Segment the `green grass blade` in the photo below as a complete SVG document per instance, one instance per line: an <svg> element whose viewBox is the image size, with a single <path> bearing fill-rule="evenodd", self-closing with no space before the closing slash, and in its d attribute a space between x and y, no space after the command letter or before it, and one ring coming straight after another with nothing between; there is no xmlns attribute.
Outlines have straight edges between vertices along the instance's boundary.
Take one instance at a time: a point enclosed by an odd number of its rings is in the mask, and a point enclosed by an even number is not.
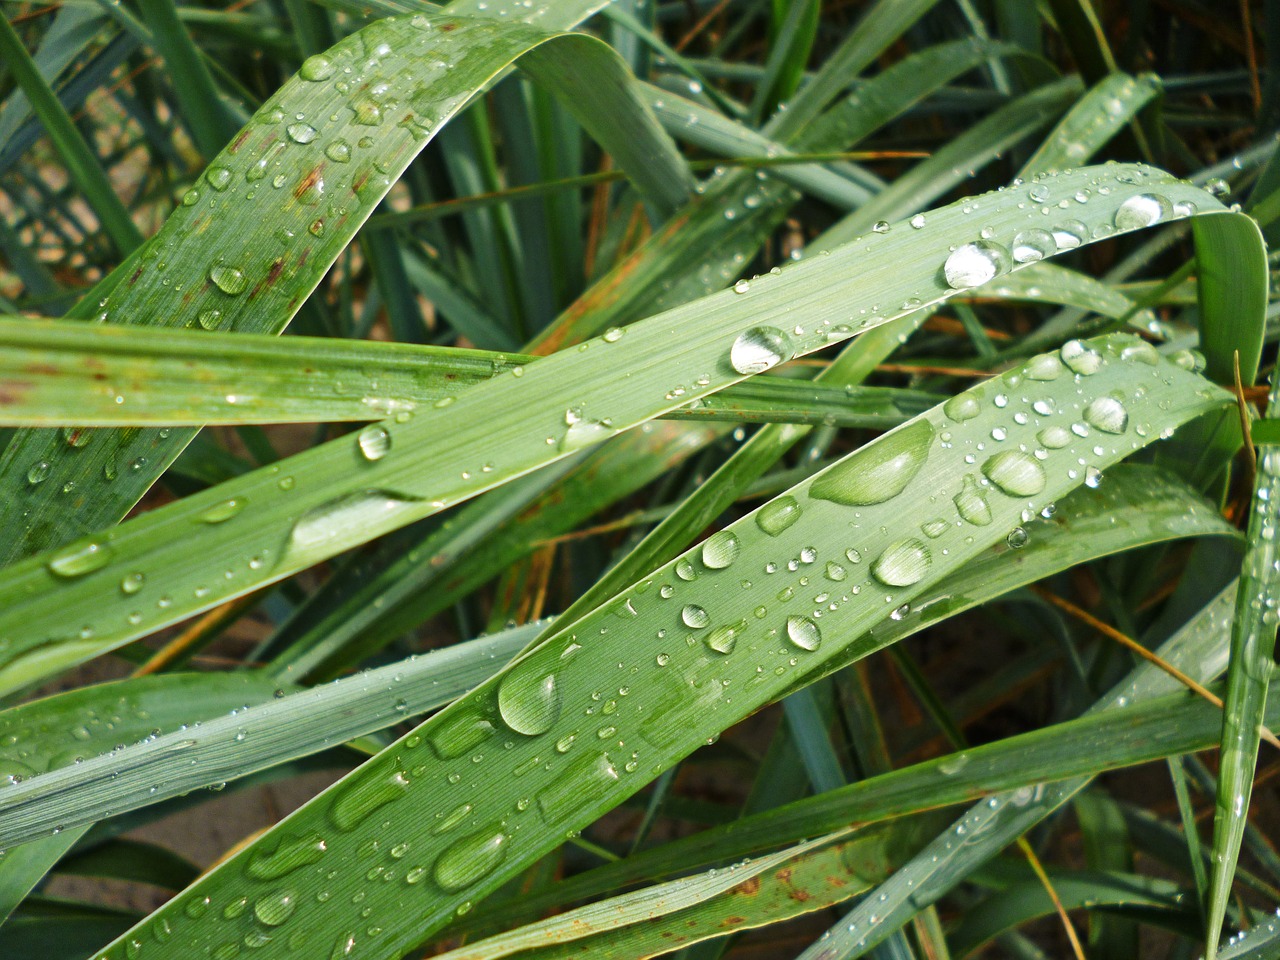
<svg viewBox="0 0 1280 960"><path fill-rule="evenodd" d="M1139 424L1162 430L1227 400L1227 395L1169 362L1150 366L1149 348L1128 337L1069 348L1065 360L1044 358L1031 370L1055 376L1035 393L1053 398L1060 412L1053 422L1100 418L1095 402L1121 389L1131 423L1100 456L1080 443L1046 451L1044 461L1017 450L1016 443L1032 445L1044 422L1019 424L984 384L882 438L790 492L798 512L786 501L745 518L543 644L286 819L263 839L225 862L148 922L169 921L174 935L168 943L147 945L158 960L240 939L257 928L263 915L281 920L262 956L283 956L299 936L319 950L354 942L370 957L396 956L557 845L566 832L583 827L714 734L840 659L883 645L865 631L1003 538L1026 509L1038 509L1085 482L1076 458L1097 469L1107 468L1143 445ZM377 865L398 881L373 885L349 872L330 879L325 861L290 874L287 885L256 880L245 868L255 855L297 832L324 831L330 862L344 862L372 838L412 854ZM384 925L376 936L341 912L320 910L313 895L323 889L342 905L358 892ZM971 522L952 514L927 547L899 518L929 516L954 495ZM992 453L964 484L965 458L995 425L1007 423L1010 446ZM842 596L814 620L808 576L821 562ZM430 821L395 814L413 808L462 811L441 831ZM765 564L791 557L807 569L774 579ZM979 476L989 477L982 511L967 494ZM226 919L222 907L243 897L256 908ZM284 893L295 907L289 919L275 911ZM127 936L104 951L111 958L123 956ZM188 916L191 901L211 907L201 918ZM407 914L394 906L413 895L416 908ZM835 558L855 569L841 581ZM774 519L789 521L784 539ZM525 375L555 365L543 360Z"/></svg>
<svg viewBox="0 0 1280 960"><path fill-rule="evenodd" d="M1003 247L972 246L980 228L1009 241L1029 224L1040 225L1046 218L1022 205L1021 194L996 193L931 211L928 233L902 226L765 277L610 333L580 349L568 350L465 391L453 403L400 417L320 446L13 566L0 589L0 637L8 638L7 660L0 664L0 691L11 691L163 626L279 579L395 528L430 515L614 434L714 392L788 355L808 353L956 294L968 280L951 287L940 268L949 248L975 254L981 271L1017 268ZM1108 186L1107 204L1085 208L1104 235L1136 204L1197 200L1210 211L1209 195L1148 168L1119 166L1078 170L1038 184L1052 196L1071 196L1083 183ZM121 580L136 573L145 575L148 587L136 595L120 591ZM79 619L87 630L67 638L52 625ZM1252 258L1238 257L1242 284L1255 282ZM438 457L436 441L451 436L451 457ZM64 457L91 456L95 447L67 448ZM200 551L193 554L187 541L191 530L199 530ZM1065 227L1088 238L1088 225ZM36 490L57 485L52 472ZM613 374L620 367L631 375L620 381ZM124 462L118 472L133 472L132 462ZM1249 242L1244 233L1223 238ZM975 228L974 210L985 215Z"/></svg>
<svg viewBox="0 0 1280 960"><path fill-rule="evenodd" d="M1272 960L1280 950L1280 912L1274 917L1269 918L1248 930L1234 935L1218 954L1220 960Z"/></svg>
<svg viewBox="0 0 1280 960"><path fill-rule="evenodd" d="M1087 90L1077 103L1064 115L1058 124L1022 167L1018 177L1029 179L1037 174L1077 166L1089 160L1097 150L1119 133L1138 111L1161 92L1161 83L1156 75L1146 74L1135 77L1122 73L1112 73Z"/></svg>
<svg viewBox="0 0 1280 960"><path fill-rule="evenodd" d="M142 243L143 238L110 183L106 171L46 81L7 18L0 17L0 53L13 79L25 94L35 115L39 118L64 164L71 179L100 221L104 230L123 257Z"/></svg>
<svg viewBox="0 0 1280 960"><path fill-rule="evenodd" d="M1213 960L1231 896L1234 873L1246 827L1269 680L1275 672L1276 606L1280 583L1280 560L1275 541L1275 528L1280 519L1276 483L1280 476L1280 451L1267 447L1260 453L1247 535L1248 545L1243 563L1231 639L1231 655L1224 709L1212 846L1212 869L1207 909L1206 958ZM1280 413L1280 394L1273 385L1268 405L1268 418L1273 419Z"/></svg>
<svg viewBox="0 0 1280 960"><path fill-rule="evenodd" d="M239 332L279 332L412 159L451 116L518 58L555 89L562 89L576 69L595 106L609 99L588 125L624 169L632 170L660 207L689 181L676 148L632 90L626 69L608 47L584 35L553 35L519 22L420 15L376 22L304 66L212 164L145 251L135 270L108 295L99 318L161 326L200 325ZM21 432L7 447L0 465L7 490L0 515L0 559L10 560L120 520L194 434L189 430L104 433L91 448L68 450L57 431ZM572 25L590 6L559 3L549 27ZM50 463L50 483L32 488L25 475L38 461ZM529 52L545 43L565 47L560 59ZM61 491L70 482L80 495L69 504Z"/></svg>
<svg viewBox="0 0 1280 960"><path fill-rule="evenodd" d="M54 766L42 775L29 777L0 793L5 826L0 827L0 845L20 844L50 833L58 826L78 826L250 774L386 728L451 701L490 676L536 634L538 627L533 625L460 644L281 698L271 698L278 681L257 673L239 683L237 688L266 695L252 698L245 693L229 707L202 709L187 699L182 722L166 724L176 732L151 737L154 726L134 735L140 742L120 748L122 732L110 744L77 745L82 762ZM44 722L51 712L35 703L24 709ZM127 690L139 681L122 681L110 694ZM228 677L227 687L245 674L213 675ZM102 695L85 699L97 706ZM188 675L187 688L195 686Z"/></svg>
<svg viewBox="0 0 1280 960"><path fill-rule="evenodd" d="M1104 32L1091 0L1049 0L1049 6L1083 76L1091 83L1101 82L1107 75L1116 72L1117 66Z"/></svg>

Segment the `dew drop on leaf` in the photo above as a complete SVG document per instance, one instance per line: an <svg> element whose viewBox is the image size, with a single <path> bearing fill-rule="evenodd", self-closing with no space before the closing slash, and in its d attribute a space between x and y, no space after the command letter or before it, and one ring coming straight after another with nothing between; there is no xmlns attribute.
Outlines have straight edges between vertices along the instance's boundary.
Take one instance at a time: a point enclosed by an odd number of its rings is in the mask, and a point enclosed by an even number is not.
<svg viewBox="0 0 1280 960"><path fill-rule="evenodd" d="M722 569L731 565L738 555L740 547L739 538L730 530L721 530L712 535L703 542L701 550L701 558L704 565L710 569Z"/></svg>
<svg viewBox="0 0 1280 960"><path fill-rule="evenodd" d="M1053 227L1051 233L1058 250L1066 250L1078 248L1087 238L1089 234L1087 226L1078 220L1069 219Z"/></svg>
<svg viewBox="0 0 1280 960"><path fill-rule="evenodd" d="M494 871L505 858L510 838L501 830L490 829L475 833L458 841L443 852L435 863L433 874L437 884L447 892L454 892L472 885Z"/></svg>
<svg viewBox="0 0 1280 960"><path fill-rule="evenodd" d="M539 735L550 729L560 715L561 703L556 676L533 662L526 662L515 667L501 678L497 695L499 712L506 725L515 732L530 736Z"/></svg>
<svg viewBox="0 0 1280 960"><path fill-rule="evenodd" d="M369 771L347 783L339 786L333 796L328 812L329 818L337 829L349 833L380 808L404 796L408 789L410 782L406 772L398 769L387 773L376 773Z"/></svg>
<svg viewBox="0 0 1280 960"><path fill-rule="evenodd" d="M1007 250L999 244L988 240L979 240L959 247L948 256L942 268L947 284L954 289L967 289L981 285L1008 271L1009 267L1009 255Z"/></svg>
<svg viewBox="0 0 1280 960"><path fill-rule="evenodd" d="M1025 263L1039 261L1057 252L1057 246L1052 235L1048 231L1037 228L1033 228L1019 232L1015 235L1011 249L1013 260L1019 263Z"/></svg>
<svg viewBox="0 0 1280 960"><path fill-rule="evenodd" d="M317 833L300 836L286 833L269 849L262 843L255 845L245 868L245 875L256 880L276 880L303 867L315 864L323 858L327 848L326 841Z"/></svg>
<svg viewBox="0 0 1280 960"><path fill-rule="evenodd" d="M267 926L279 926L285 923L293 913L296 908L296 894L290 890L282 890L269 893L259 898L254 905L254 914L258 921Z"/></svg>
<svg viewBox="0 0 1280 960"><path fill-rule="evenodd" d="M977 417L981 410L980 402L973 394L965 392L952 397L945 402L943 409L946 416L955 421L962 422Z"/></svg>
<svg viewBox="0 0 1280 960"><path fill-rule="evenodd" d="M927 571L931 561L931 555L925 543L915 538L908 538L890 545L877 559L872 566L872 575L883 584L889 586L908 586L919 582Z"/></svg>
<svg viewBox="0 0 1280 960"><path fill-rule="evenodd" d="M1169 218L1172 213L1172 207L1167 198L1157 194L1139 194L1128 198L1116 210L1113 221L1116 229L1129 230L1150 226Z"/></svg>
<svg viewBox="0 0 1280 960"><path fill-rule="evenodd" d="M33 464L27 473L27 479L30 484L35 485L43 482L49 475L51 466L49 462L45 460L41 460Z"/></svg>
<svg viewBox="0 0 1280 960"><path fill-rule="evenodd" d="M200 521L209 524L215 524L223 522L232 518L241 512L246 502L246 498L240 497L238 498L231 498L220 502L202 512L199 516Z"/></svg>
<svg viewBox="0 0 1280 960"><path fill-rule="evenodd" d="M747 621L743 619L735 623L718 626L712 629L704 638L706 645L715 652L726 655L731 653L736 646L737 638L747 628Z"/></svg>
<svg viewBox="0 0 1280 960"><path fill-rule="evenodd" d="M821 637L818 625L808 618L799 615L787 617L786 626L788 639L796 646L807 651L814 651L821 645Z"/></svg>
<svg viewBox="0 0 1280 960"><path fill-rule="evenodd" d="M1030 455L1021 451L1008 450L998 453L987 459L982 466L982 471L994 485L1008 495L1017 497L1032 496L1041 492L1046 484L1046 475L1040 463Z"/></svg>
<svg viewBox="0 0 1280 960"><path fill-rule="evenodd" d="M225 294L232 296L242 293L247 288L247 279L239 268L222 264L216 264L209 270L209 278L214 285Z"/></svg>
<svg viewBox="0 0 1280 960"><path fill-rule="evenodd" d="M1060 356L1063 362L1075 373L1084 376L1095 374L1102 366L1103 358L1095 349L1078 340L1066 341L1060 350Z"/></svg>
<svg viewBox="0 0 1280 960"><path fill-rule="evenodd" d="M681 618L685 625L693 629L702 629L709 625L710 619L706 610L702 607L695 604L688 604L681 610Z"/></svg>
<svg viewBox="0 0 1280 960"><path fill-rule="evenodd" d="M289 125L286 129L289 138L296 143L305 145L310 143L315 140L318 134L316 129L309 124L302 122L298 122Z"/></svg>
<svg viewBox="0 0 1280 960"><path fill-rule="evenodd" d="M321 82L333 76L336 68L329 58L321 54L317 54L307 58L303 63L298 74L305 80L313 82Z"/></svg>
<svg viewBox="0 0 1280 960"><path fill-rule="evenodd" d="M1127 411L1121 402L1112 397L1103 396L1096 398L1087 405L1083 414L1085 421L1095 428L1103 432L1111 434L1123 434L1127 428L1129 419Z"/></svg>
<svg viewBox="0 0 1280 960"><path fill-rule="evenodd" d="M1031 359L1022 370L1028 379L1044 382L1056 380L1064 371L1064 366L1059 357L1053 354L1041 354Z"/></svg>
<svg viewBox="0 0 1280 960"><path fill-rule="evenodd" d="M816 478L810 488L810 496L844 505L869 505L885 502L900 494L924 465L934 436L934 428L928 420L917 420L879 439L834 465Z"/></svg>
<svg viewBox="0 0 1280 960"><path fill-rule="evenodd" d="M47 563L48 569L55 575L66 578L73 578L99 570L108 564L112 557L112 551L109 545L97 540L90 539L76 542L56 552Z"/></svg>
<svg viewBox="0 0 1280 960"><path fill-rule="evenodd" d="M755 517L757 526L769 536L777 536L791 526L800 516L801 510L795 498L789 495L783 495L767 503L758 510Z"/></svg>
<svg viewBox="0 0 1280 960"><path fill-rule="evenodd" d="M381 459L390 451L392 442L390 433L386 428L378 424L372 424L363 428L359 433L357 438L358 446L361 454L366 460L373 461Z"/></svg>
<svg viewBox="0 0 1280 960"><path fill-rule="evenodd" d="M770 326L757 326L743 333L734 341L730 351L730 363L734 370L740 374L748 375L761 373L792 357L795 348L786 332Z"/></svg>

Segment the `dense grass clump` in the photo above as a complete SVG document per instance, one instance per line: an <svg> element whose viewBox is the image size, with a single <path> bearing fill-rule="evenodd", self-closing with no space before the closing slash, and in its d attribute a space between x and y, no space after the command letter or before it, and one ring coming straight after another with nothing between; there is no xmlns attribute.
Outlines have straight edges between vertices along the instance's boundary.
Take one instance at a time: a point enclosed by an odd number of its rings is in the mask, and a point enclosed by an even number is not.
<svg viewBox="0 0 1280 960"><path fill-rule="evenodd" d="M0 791L0 956L77 960L683 957L687 958L1280 957L1272 681L1280 583L1280 437L1264 380L1272 362L1270 234L1280 213L1277 82L1261 12L1084 0L842 3L336 0L198 7L134 0L116 5L9 6L0 36Z"/></svg>

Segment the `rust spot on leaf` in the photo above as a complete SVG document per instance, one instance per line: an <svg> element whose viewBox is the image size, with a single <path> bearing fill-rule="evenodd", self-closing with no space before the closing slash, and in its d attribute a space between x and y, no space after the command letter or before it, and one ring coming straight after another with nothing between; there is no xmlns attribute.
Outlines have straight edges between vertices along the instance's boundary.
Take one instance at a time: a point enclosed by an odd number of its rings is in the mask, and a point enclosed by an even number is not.
<svg viewBox="0 0 1280 960"><path fill-rule="evenodd" d="M726 917L722 920L720 925L723 927L728 927L742 924L747 921L745 917L736 915Z"/></svg>
<svg viewBox="0 0 1280 960"><path fill-rule="evenodd" d="M28 382L10 381L0 381L0 405L16 404L20 402L24 394L30 390L32 385Z"/></svg>
<svg viewBox="0 0 1280 960"><path fill-rule="evenodd" d="M235 154L238 151L248 138L250 134L251 130L247 128L240 133L240 134L232 143L228 148L228 152Z"/></svg>
<svg viewBox="0 0 1280 960"><path fill-rule="evenodd" d="M744 881L733 889L734 893L748 896L752 896L758 893L761 885L761 881L759 877L753 877Z"/></svg>
<svg viewBox="0 0 1280 960"><path fill-rule="evenodd" d="M320 164L307 173L298 184L293 193L295 199L301 200L304 195L319 183L323 182L323 173L324 165Z"/></svg>

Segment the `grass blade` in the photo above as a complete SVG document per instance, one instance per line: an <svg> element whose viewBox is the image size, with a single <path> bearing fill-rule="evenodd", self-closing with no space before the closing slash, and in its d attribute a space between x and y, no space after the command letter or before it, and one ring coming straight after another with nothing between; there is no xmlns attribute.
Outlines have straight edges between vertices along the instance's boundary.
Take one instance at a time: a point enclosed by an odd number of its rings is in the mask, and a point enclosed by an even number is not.
<svg viewBox="0 0 1280 960"><path fill-rule="evenodd" d="M604 44L583 35L553 35L520 22L419 15L403 19L378 21L303 66L213 163L145 250L133 270L108 296L98 318L160 326L200 325L223 330L279 332L412 159L462 106L519 58L556 90L564 87L572 73L610 105L593 116L587 129L601 133L603 146L652 193L659 208L691 181L675 147L634 93L624 66ZM57 431L22 432L9 444L0 463L7 492L0 500L0 559L12 560L120 520L194 434L177 428L165 434L150 430L104 434L86 449L68 449ZM558 4L548 26L571 25L591 7L577 2ZM25 478L33 463L49 462L49 484L31 486ZM555 60L532 51L546 42L574 53ZM70 505L60 491L69 483L80 493ZM239 211L234 219L221 216L230 204ZM513 5L517 14L546 14ZM181 262L180 276L163 268ZM509 11L494 4L493 15Z"/></svg>
<svg viewBox="0 0 1280 960"><path fill-rule="evenodd" d="M1275 671L1274 655L1277 621L1276 606L1280 580L1280 560L1275 541L1275 527L1280 518L1275 485L1280 476L1280 451L1273 447L1263 447L1259 458L1247 536L1248 540L1237 598L1223 720L1212 846L1212 868L1207 909L1206 958L1212 960L1216 954L1247 820L1269 680ZM1274 385L1268 403L1269 420L1280 414L1280 397Z"/></svg>
<svg viewBox="0 0 1280 960"><path fill-rule="evenodd" d="M982 387L949 401L950 416L937 409L875 442L787 495L801 506L785 541L774 540L770 509L738 522L545 643L295 813L255 845L219 866L150 922L169 921L175 934L168 944L147 945L160 960L246 936L287 888L298 910L262 954L282 956L295 932L320 950L355 942L372 957L396 956L553 847L567 831L579 828L614 806L710 736L838 660L882 646L864 633L891 610L918 600L944 574L965 565L1015 525L1023 509L1053 500L1085 481L1073 465L1079 456L1100 470L1143 444L1135 429L1099 457L1074 444L1047 452L1043 463L1011 447L989 457L984 469L994 477L983 516L971 510L956 468L992 424L1010 419ZM1097 398L1128 387L1130 421L1166 427L1227 399L1191 373L1167 363L1148 367L1148 349L1122 337L1067 351L1067 360L1093 373L1041 382L1069 421ZM340 863L375 836L413 856L379 865L403 880L371 886L351 874L328 878L325 863L291 873L288 888L255 880L245 865L268 845L300 832L323 831L331 859ZM855 563L845 525L857 512L856 548L868 558L818 627L809 597L795 598L792 574L781 583L755 571L801 547L804 564L837 557ZM962 497L962 510L980 522L956 521L925 547L897 523L898 516L927 516L942 492ZM371 913L388 919L376 936L314 906L311 895L323 888L342 904L359 889ZM391 837L387 815L412 806L442 811L462 810L442 833L429 822L399 816ZM1010 443L1030 442L1041 424L1012 422ZM242 897L260 908L226 920L220 907ZM416 905L409 914L396 910L410 878ZM191 901L212 907L201 919L187 915ZM122 957L127 937L105 950L108 957ZM1131 390L1135 375L1149 385L1144 397ZM603 630L611 643L580 643ZM862 495L864 478L878 475L881 481ZM933 441L942 430L952 435L946 446ZM487 775L499 762L506 776Z"/></svg>

